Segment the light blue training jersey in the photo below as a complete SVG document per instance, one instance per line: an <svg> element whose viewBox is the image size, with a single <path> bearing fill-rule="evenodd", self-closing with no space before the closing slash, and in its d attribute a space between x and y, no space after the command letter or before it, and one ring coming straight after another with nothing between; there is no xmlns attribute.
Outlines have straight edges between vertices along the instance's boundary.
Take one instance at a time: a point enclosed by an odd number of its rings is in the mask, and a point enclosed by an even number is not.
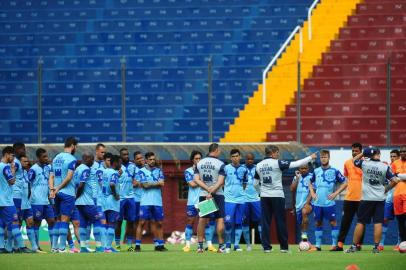
<svg viewBox="0 0 406 270"><path fill-rule="evenodd" d="M141 197L140 205L143 206L147 205L152 206L162 206L162 198L161 189L162 188L159 187L155 188L151 188L145 189L144 187ZM162 171L161 169L157 167L151 168L148 166L144 166L139 172L139 178L141 183L152 183L164 180L164 176Z"/></svg>
<svg viewBox="0 0 406 270"><path fill-rule="evenodd" d="M103 211L112 210L118 212L120 212L120 200L116 200L113 195L110 184L114 184L116 192L118 193L119 189L119 178L118 171L115 170L111 168L106 168L103 172L103 183L102 187L103 197L103 204L102 202Z"/></svg>
<svg viewBox="0 0 406 270"><path fill-rule="evenodd" d="M94 189L91 177L90 178L91 170L87 165L83 164L82 164L76 168L73 178L73 180L75 184L76 189L79 187L80 183L84 183L84 189L80 197L76 199L75 205L94 205L94 201L93 190Z"/></svg>
<svg viewBox="0 0 406 270"><path fill-rule="evenodd" d="M193 206L199 202L200 188L199 186L195 187L188 186L188 196L187 205L189 206ZM184 177L187 184L188 184L193 181L194 177L194 171L195 171L194 167L190 167L184 171Z"/></svg>
<svg viewBox="0 0 406 270"><path fill-rule="evenodd" d="M298 182L296 190L296 202L295 207L297 212L298 211L302 209L306 203L308 197L310 193L309 189L309 185L310 181L314 174L310 173L306 173L308 174L302 175L300 177L298 181L297 179ZM295 181L294 179L292 182Z"/></svg>
<svg viewBox="0 0 406 270"><path fill-rule="evenodd" d="M254 186L255 180L254 175L255 177L256 171L256 165L248 166L246 164L242 165L246 168L247 172L247 185L245 191L244 189L245 198L245 202L256 202L260 200L259 194L257 190L256 190Z"/></svg>
<svg viewBox="0 0 406 270"><path fill-rule="evenodd" d="M330 167L326 169L322 168L323 167L319 167L314 170L313 175L311 179L313 186L316 190L317 200L313 200L313 205L322 207L326 207L335 205L335 200L328 200L328 195L334 192L336 183L343 183L347 180L341 173L340 171L334 168Z"/></svg>
<svg viewBox="0 0 406 270"><path fill-rule="evenodd" d="M30 184L28 178L28 171L27 171L23 169L23 181L24 179L22 190L21 205L21 209L23 210L30 209L31 207L31 205L29 196L29 192Z"/></svg>
<svg viewBox="0 0 406 270"><path fill-rule="evenodd" d="M16 179L15 183L12 187L13 191L13 198L18 199L22 199L23 192L24 186L24 177L23 173L24 169L22 167L20 160L16 158L14 158L15 174L15 179Z"/></svg>
<svg viewBox="0 0 406 270"><path fill-rule="evenodd" d="M31 184L31 196L30 200L31 204L36 205L49 205L49 177L51 169L51 165L44 165L42 166L36 163L32 166L28 172L28 179Z"/></svg>
<svg viewBox="0 0 406 270"><path fill-rule="evenodd" d="M101 194L101 186L100 184L102 180L103 166L103 161L94 161L94 162L90 169L90 183L92 187L93 193L93 198L96 202L99 194L99 190Z"/></svg>
<svg viewBox="0 0 406 270"><path fill-rule="evenodd" d="M9 181L13 179L14 177L11 170L10 164L6 163L0 162L0 207L9 206L14 206L13 195L13 190L12 185L9 184Z"/></svg>
<svg viewBox="0 0 406 270"><path fill-rule="evenodd" d="M225 179L224 190L224 196L225 202L228 202L241 204L245 203L245 194L243 184L246 184L248 180L247 176L248 172L246 167L242 165L235 166L232 164L227 164L224 169L226 175Z"/></svg>
<svg viewBox="0 0 406 270"><path fill-rule="evenodd" d="M60 185L66 177L69 171L75 172L76 160L76 159L72 154L64 152L62 152L57 155L54 159L52 165L52 172L54 176L54 186L56 187ZM75 196L75 185L72 180L63 188L58 192L60 192L66 194L66 195Z"/></svg>
<svg viewBox="0 0 406 270"><path fill-rule="evenodd" d="M133 199L134 197L134 192L133 181L135 177L135 175L136 167L134 163L130 162L126 163L128 164L122 164L121 169L122 173L120 177L119 178L119 184L120 188L119 192L120 196L120 200L129 199Z"/></svg>
<svg viewBox="0 0 406 270"><path fill-rule="evenodd" d="M134 200L139 203L141 201L141 197L143 190L143 189L139 187L135 187L134 190ZM134 176L137 182L140 182L139 175L140 170L144 167L142 166L140 167L136 165L135 167L135 171Z"/></svg>

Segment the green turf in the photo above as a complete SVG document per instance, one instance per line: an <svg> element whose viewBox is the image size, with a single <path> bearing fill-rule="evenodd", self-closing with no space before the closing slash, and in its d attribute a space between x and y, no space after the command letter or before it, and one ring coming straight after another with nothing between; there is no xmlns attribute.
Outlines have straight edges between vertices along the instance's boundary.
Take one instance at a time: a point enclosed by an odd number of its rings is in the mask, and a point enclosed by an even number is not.
<svg viewBox="0 0 406 270"><path fill-rule="evenodd" d="M310 270L338 269L343 270L347 265L355 263L362 269L376 270L406 269L406 255L394 251L388 246L385 251L379 254L372 254L370 247L363 246L363 251L353 254L345 254L341 252L331 252L327 251L317 252L298 252L296 246L290 246L291 254L282 254L276 249L269 253L263 253L261 247L256 245L252 252L233 252L229 254L218 254L210 253L198 254L194 252L185 253L181 250L182 245L168 246L170 251L162 253L152 251L152 245L143 245L143 251L139 253L122 252L115 254L20 254L0 255L0 269L20 270L43 269L63 270L67 269L84 270L116 269L120 270L129 269L160 269L165 270L173 269L177 270L184 269L210 269L214 270L227 269L239 269L254 270L263 269ZM326 245L325 250L329 250Z"/></svg>

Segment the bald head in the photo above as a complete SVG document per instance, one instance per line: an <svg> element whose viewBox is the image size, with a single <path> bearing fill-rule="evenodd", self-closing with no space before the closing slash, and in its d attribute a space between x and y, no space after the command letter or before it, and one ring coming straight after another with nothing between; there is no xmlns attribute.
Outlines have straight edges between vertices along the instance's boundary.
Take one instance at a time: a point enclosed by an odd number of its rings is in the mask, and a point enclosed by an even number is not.
<svg viewBox="0 0 406 270"><path fill-rule="evenodd" d="M89 167L91 167L92 166L94 161L94 157L91 153L87 152L84 152L82 155L82 162Z"/></svg>

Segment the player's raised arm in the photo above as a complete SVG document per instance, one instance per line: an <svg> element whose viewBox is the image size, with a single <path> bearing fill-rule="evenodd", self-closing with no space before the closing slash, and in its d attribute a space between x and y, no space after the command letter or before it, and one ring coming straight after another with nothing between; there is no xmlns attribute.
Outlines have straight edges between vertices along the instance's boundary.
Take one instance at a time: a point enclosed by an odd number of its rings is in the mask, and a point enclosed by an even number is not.
<svg viewBox="0 0 406 270"><path fill-rule="evenodd" d="M311 161L316 159L317 157L317 152L316 152L314 153L313 153L309 156L300 160L294 161L289 163L289 169L300 167L307 164Z"/></svg>

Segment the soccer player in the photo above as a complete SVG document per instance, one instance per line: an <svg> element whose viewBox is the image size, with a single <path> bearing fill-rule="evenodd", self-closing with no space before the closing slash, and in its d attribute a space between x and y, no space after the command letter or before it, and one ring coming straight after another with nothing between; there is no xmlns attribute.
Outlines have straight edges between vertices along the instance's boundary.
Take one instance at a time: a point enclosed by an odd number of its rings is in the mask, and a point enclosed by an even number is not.
<svg viewBox="0 0 406 270"><path fill-rule="evenodd" d="M7 229L8 235L17 242L17 248L16 252L23 253L32 253L29 249L24 246L24 242L19 228L19 221L16 208L13 199L13 190L12 186L16 183L15 172L16 168L14 164L14 149L10 146L6 146L2 151L2 158L0 164L0 221L3 225L0 228L0 253L9 253L5 248L4 233L4 225Z"/></svg>
<svg viewBox="0 0 406 270"><path fill-rule="evenodd" d="M394 191L393 196L394 213L398 221L399 234L401 242L406 241L406 182L402 181L397 184ZM402 145L400 148L400 158L392 163L391 168L395 174L406 174L406 145Z"/></svg>
<svg viewBox="0 0 406 270"><path fill-rule="evenodd" d="M190 160L193 165L185 170L184 173L185 180L189 187L188 191L187 210L186 212L187 216L187 224L185 230L185 238L186 244L182 251L186 252L190 252L190 248L191 240L193 232L193 226L198 215L197 208L196 210L195 206L199 201L199 197L200 189L197 184L193 181L194 173L197 163L201 160L202 156L201 152L197 151L198 150L193 150L190 155Z"/></svg>
<svg viewBox="0 0 406 270"><path fill-rule="evenodd" d="M28 177L28 171L30 168L30 163L28 159L25 155L21 155L20 160L23 170L23 174L24 182L22 188L21 211L22 217L26 224L27 235L29 240L31 244L31 250L35 253L46 253L39 249L37 243L33 217L33 212L31 207L30 198L31 195L30 184Z"/></svg>
<svg viewBox="0 0 406 270"><path fill-rule="evenodd" d="M226 165L224 169L226 175L225 178L224 190L225 212L225 231L226 253L230 253L232 232L234 228L234 251L242 251L239 245L242 233L242 225L244 220L245 208L245 196L244 189L246 188L247 180L247 171L246 167L240 164L241 155L239 149L231 149L230 154L231 164Z"/></svg>
<svg viewBox="0 0 406 270"><path fill-rule="evenodd" d="M156 160L154 152L148 152L145 154L146 166L141 169L138 174L139 180L143 188L140 205L140 220L137 228L136 241L136 246L135 251L137 252L141 251L141 247L142 229L146 221L151 221L151 229L154 234L155 251L168 251L164 246L163 233L163 229L162 224L164 216L162 204L162 193L161 189L164 185L164 176L162 170L156 166Z"/></svg>
<svg viewBox="0 0 406 270"><path fill-rule="evenodd" d="M133 155L134 156L135 172L134 176L135 176L134 196L135 206L135 221L133 224L133 240L135 244L137 229L139 221L140 202L141 200L142 188L141 183L140 183L138 178L139 172L145 165L145 161L144 156L140 151L135 151Z"/></svg>
<svg viewBox="0 0 406 270"><path fill-rule="evenodd" d="M64 146L64 152L58 154L54 159L52 165L52 170L49 181L49 187L51 191L50 198L55 200L55 208L58 219L56 226L58 232L59 246L58 253L66 253L66 243L69 226L69 222L75 206L75 186L72 180L76 164L76 159L74 156L78 143L76 139L72 137L68 137L65 141Z"/></svg>
<svg viewBox="0 0 406 270"><path fill-rule="evenodd" d="M134 197L134 186L136 185L135 174L136 169L134 163L130 162L129 157L129 152L127 148L123 148L119 150L122 163L120 171L121 173L119 180L120 210L120 214L115 233L116 250L120 250L120 242L122 221L125 219L127 223L126 228L126 238L129 252L135 251L132 246L133 242L133 228L136 217L136 207Z"/></svg>
<svg viewBox="0 0 406 270"><path fill-rule="evenodd" d="M311 213L313 209L311 203L311 197L309 189L310 180L312 179L313 175L312 173L309 173L309 164L300 166L298 171L296 171L292 182L290 188L292 192L296 192L296 201L295 205L296 215L296 220L297 224L301 227L301 241L307 241L308 237L307 233L309 220L308 221L308 217Z"/></svg>
<svg viewBox="0 0 406 270"><path fill-rule="evenodd" d="M22 217L21 208L21 204L24 182L25 182L23 174L23 169L20 160L22 156L25 156L26 152L25 144L20 142L17 142L13 144L14 153L15 157L14 159L15 173L15 184L12 186L13 190L13 200L17 210L18 217L20 222L20 226L23 219Z"/></svg>
<svg viewBox="0 0 406 270"><path fill-rule="evenodd" d="M274 145L269 145L265 147L265 152L266 158L258 164L257 163L255 179L259 180L258 184L260 184L261 207L262 211L261 219L262 233L261 239L264 252L267 253L271 252L272 248L270 241L270 229L272 218L272 216L275 216L277 228L277 233L280 244L280 250L283 254L288 252L288 237L285 212L285 199L282 182L282 172L287 169L299 167L310 162L313 159L317 157L316 153L298 161L291 162L286 160L279 160L279 148Z"/></svg>
<svg viewBox="0 0 406 270"><path fill-rule="evenodd" d="M101 217L98 212L97 207L93 198L93 191L92 180L90 177L91 169L89 168L93 165L94 159L93 155L89 153L83 153L82 158L82 164L77 167L74 174L74 182L77 188L76 195L76 200L75 204L77 208L79 213L80 223L79 231L81 240L80 243L81 247L80 252L83 253L89 253L86 241L88 241L88 228L89 224L95 224ZM100 250L102 248L100 234L95 233L96 250Z"/></svg>
<svg viewBox="0 0 406 270"><path fill-rule="evenodd" d="M395 189L391 189L387 192L386 196L384 214L384 218L382 228L382 235L380 243L378 247L379 250L382 251L384 250L384 246L386 235L388 228L388 224L390 220L394 220L393 194L394 190ZM395 149L390 152L391 165L392 164L397 160L400 159L400 154L399 150ZM398 244L401 242L398 242L394 249L395 250L399 249L398 248Z"/></svg>
<svg viewBox="0 0 406 270"><path fill-rule="evenodd" d="M49 191L48 184L51 167L49 164L49 159L46 150L42 148L38 148L36 151L37 162L32 166L28 172L28 179L31 185L31 194L30 201L33 213L34 219L34 225L37 243L38 246L39 242L39 229L41 225L42 220L45 219L48 225L48 230L50 239L51 247L51 251L54 252L58 249L57 243L58 239L55 230L55 216L53 207L50 205L49 196Z"/></svg>
<svg viewBox="0 0 406 270"><path fill-rule="evenodd" d="M118 252L111 246L114 239L115 233L115 229L120 212L119 180L119 171L121 167L121 161L119 156L113 155L110 160L110 164L105 163L106 168L103 172L103 182L102 189L104 198L103 209L105 214L107 227L105 249L106 253ZM107 166L112 165L109 167Z"/></svg>
<svg viewBox="0 0 406 270"><path fill-rule="evenodd" d="M112 156L111 152L106 154L105 145L100 143L96 145L94 162L90 169L90 183L92 187L92 194L95 205L98 212L99 219L94 222L93 227L93 232L95 239L100 239L101 247L96 247L95 252L104 252L105 239L106 229L106 221L104 213L102 207L103 198L102 187L103 175L104 165L104 161L110 164L110 160ZM96 242L96 246L99 244Z"/></svg>
<svg viewBox="0 0 406 270"><path fill-rule="evenodd" d="M255 157L253 153L247 153L245 159L245 164L243 165L247 170L247 178L248 182L244 191L245 197L245 217L242 229L243 233L244 239L247 245L247 251L252 251L250 236L250 224L253 224L254 227L257 227L259 233L261 236L261 227L260 223L261 211L261 207L259 194L254 185L255 178L256 166L254 163Z"/></svg>
<svg viewBox="0 0 406 270"><path fill-rule="evenodd" d="M80 246L80 237L79 233L80 221L80 217L79 212L76 206L75 206L71 215L70 220L71 224L72 224L75 237L79 244ZM68 229L67 236L67 240L69 248L69 253L79 253L80 251L79 249L75 247L74 241L70 229Z"/></svg>
<svg viewBox="0 0 406 270"><path fill-rule="evenodd" d="M333 251L336 249L339 230L336 219L336 204L334 200L346 187L345 183L346 179L339 170L331 167L329 163L330 158L330 154L329 150L320 150L320 156L321 166L315 169L309 185L309 189L313 200L313 204L316 227L315 232L316 243L312 250L321 251L321 245L323 233L323 220L326 219L330 222L331 230L332 246L330 250ZM334 191L336 183L341 185Z"/></svg>
<svg viewBox="0 0 406 270"><path fill-rule="evenodd" d="M224 209L224 194L222 188L224 184L225 174L224 168L225 166L223 162L217 158L220 156L221 151L217 143L212 143L209 147L209 152L208 156L199 161L196 167L193 181L200 187L199 202L203 201L207 199L214 199L217 206L218 210L208 215L203 216L199 218L198 227L198 253L204 253L203 244L203 240L206 226L210 219L211 218L215 219L217 223L217 233L219 245L218 253L225 253L224 240L223 236L224 228L224 218L225 214Z"/></svg>
<svg viewBox="0 0 406 270"><path fill-rule="evenodd" d="M391 182L389 187L393 187L399 180L392 172L388 165L380 161L380 150L377 148L368 148L354 158L354 163L357 167L361 168L363 172L362 197L357 213L358 219L354 233L352 246L345 251L347 253L352 253L357 251L356 247L360 240L362 234L364 230L365 224L370 223L372 218L374 225L374 247L372 251L374 253L379 253L378 245L381 239L383 218L384 218L385 185L387 180ZM360 160L363 155L370 158L370 160Z"/></svg>
<svg viewBox="0 0 406 270"><path fill-rule="evenodd" d="M343 251L343 246L354 216L357 212L360 203L362 192L362 170L354 165L353 158L362 152L362 145L359 143L355 143L351 145L352 153L352 158L347 160L344 165L344 175L347 179L346 186L347 184L347 189L343 204L343 214L341 222L337 246L331 251ZM358 248L360 251L363 240L363 233Z"/></svg>

